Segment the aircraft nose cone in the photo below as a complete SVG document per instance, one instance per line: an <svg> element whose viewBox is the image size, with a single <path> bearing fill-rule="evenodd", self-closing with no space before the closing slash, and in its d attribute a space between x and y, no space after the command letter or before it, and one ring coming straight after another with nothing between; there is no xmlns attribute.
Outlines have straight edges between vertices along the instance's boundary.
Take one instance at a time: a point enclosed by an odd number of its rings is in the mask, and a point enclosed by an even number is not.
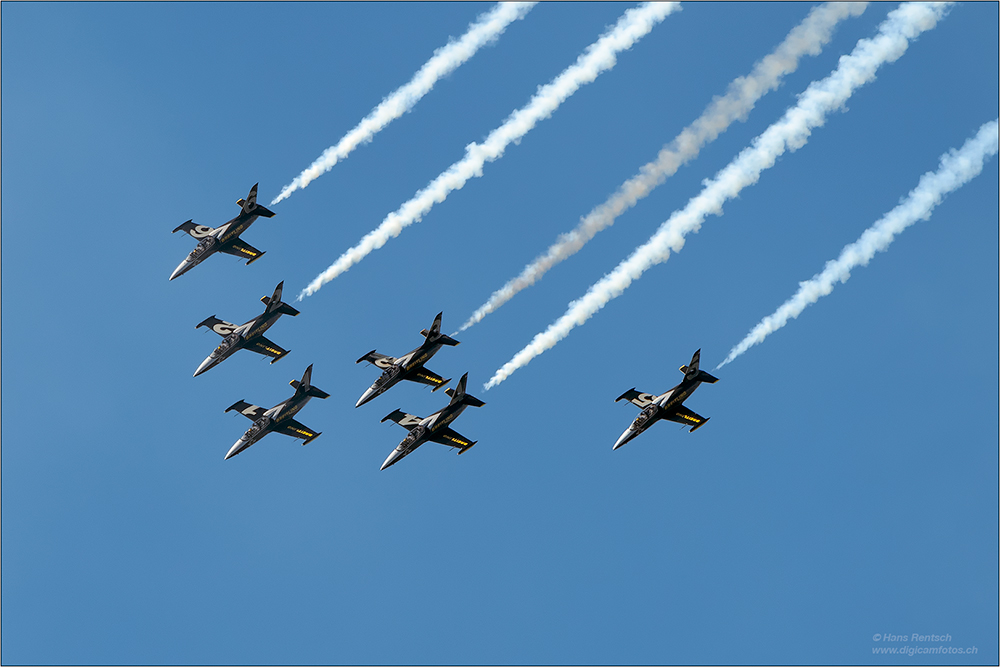
<svg viewBox="0 0 1000 667"><path fill-rule="evenodd" d="M612 450L616 450L628 442L633 436L631 426L623 432L614 445Z"/></svg>
<svg viewBox="0 0 1000 667"><path fill-rule="evenodd" d="M226 460L240 453L245 447L245 441L241 438L232 446L223 459Z"/></svg>
<svg viewBox="0 0 1000 667"><path fill-rule="evenodd" d="M374 388L368 388L360 398L356 404L356 408L362 405L371 400L375 397L375 392Z"/></svg>
<svg viewBox="0 0 1000 667"><path fill-rule="evenodd" d="M380 468L380 471L384 470L394 464L400 457L401 453L398 448L392 451L386 459Z"/></svg>
<svg viewBox="0 0 1000 667"><path fill-rule="evenodd" d="M194 378L201 374L205 372L214 366L213 360L210 356L203 361L195 372L193 376Z"/></svg>
<svg viewBox="0 0 1000 667"><path fill-rule="evenodd" d="M183 274L189 268L189 263L187 259L182 261L172 273L169 279L171 281L177 277Z"/></svg>

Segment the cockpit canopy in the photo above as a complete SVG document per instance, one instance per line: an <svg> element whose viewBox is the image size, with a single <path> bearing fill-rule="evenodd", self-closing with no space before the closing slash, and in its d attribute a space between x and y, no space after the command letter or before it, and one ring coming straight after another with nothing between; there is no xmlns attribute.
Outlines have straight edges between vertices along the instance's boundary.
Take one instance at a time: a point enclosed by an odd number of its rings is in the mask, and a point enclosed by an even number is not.
<svg viewBox="0 0 1000 667"><path fill-rule="evenodd" d="M211 357L219 357L227 351L240 340L240 334L234 331L225 337L218 347L211 353Z"/></svg>
<svg viewBox="0 0 1000 667"><path fill-rule="evenodd" d="M245 433L244 436L245 439L251 439L261 431L266 425L269 419L265 417L257 420Z"/></svg>
<svg viewBox="0 0 1000 667"><path fill-rule="evenodd" d="M403 443L404 446L409 446L413 444L417 439L423 435L425 430L426 430L424 426L420 425L410 431L404 440Z"/></svg>
<svg viewBox="0 0 1000 667"><path fill-rule="evenodd" d="M402 370L401 366L395 365L391 365L383 371L383 372L375 382L375 386L378 387L384 384L395 377Z"/></svg>
<svg viewBox="0 0 1000 667"><path fill-rule="evenodd" d="M642 425L651 418L655 409L656 405L650 405L643 409L639 416L636 418L635 423L638 426Z"/></svg>
<svg viewBox="0 0 1000 667"><path fill-rule="evenodd" d="M199 242L194 249L190 254L193 257L197 256L201 254L209 248L215 243L215 237L208 236L199 241Z"/></svg>

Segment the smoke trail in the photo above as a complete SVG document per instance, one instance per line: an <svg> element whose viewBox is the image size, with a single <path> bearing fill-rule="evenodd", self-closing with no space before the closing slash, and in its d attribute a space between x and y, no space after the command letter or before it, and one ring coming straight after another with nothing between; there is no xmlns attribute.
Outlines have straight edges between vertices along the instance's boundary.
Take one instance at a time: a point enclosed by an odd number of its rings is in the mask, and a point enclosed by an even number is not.
<svg viewBox="0 0 1000 667"><path fill-rule="evenodd" d="M796 150L806 143L813 129L823 124L829 112L841 108L857 87L872 80L879 65L896 60L907 50L909 40L934 27L946 10L948 4L906 3L891 12L879 27L879 33L874 39L861 39L850 55L841 57L837 69L823 80L812 83L780 120L770 126L711 180L706 182L704 189L682 209L674 212L650 239L588 290L584 296L570 304L566 313L498 370L485 386L486 390L500 383L516 370L561 340L575 327L583 323L612 299L618 296L650 267L668 259L671 250L678 252L684 246L686 234L699 229L704 218L710 213L721 215L723 202L738 195L743 188L756 182L764 169L771 167L786 150Z"/></svg>
<svg viewBox="0 0 1000 667"><path fill-rule="evenodd" d="M801 283L798 291L772 314L764 318L729 354L715 369L721 368L786 324L790 318L796 318L806 307L832 291L837 281L846 282L850 277L850 271L858 265L867 265L877 251L885 251L897 235L919 220L926 220L947 194L957 189L981 173L986 159L998 153L998 120L983 124L976 136L967 140L961 149L951 151L941 156L939 170L923 174L917 186L901 203L864 232L858 240L844 247L837 259L827 263L823 271L807 281Z"/></svg>
<svg viewBox="0 0 1000 667"><path fill-rule="evenodd" d="M626 11L613 28L605 33L582 54L576 62L539 90L524 107L515 111L480 144L472 143L466 147L466 156L451 166L394 212L389 214L376 229L369 233L354 247L345 252L337 261L312 281L297 298L314 294L326 283L339 276L374 250L383 246L390 238L398 235L404 227L419 221L437 203L443 202L451 191L462 188L469 178L482 175L484 162L498 159L510 143L519 140L540 121L550 116L560 104L583 85L592 82L597 76L615 65L617 53L631 47L669 14L679 9L679 3L647 2Z"/></svg>
<svg viewBox="0 0 1000 667"><path fill-rule="evenodd" d="M770 54L756 63L750 74L731 81L724 97L716 97L700 116L659 152L657 159L641 167L639 173L622 184L615 193L585 216L574 230L561 235L555 243L523 269L521 273L492 294L488 301L478 309L458 331L464 331L507 302L522 290L534 284L552 267L573 255L598 233L613 224L618 217L670 177L683 165L696 157L702 147L716 138L736 120L743 120L762 96L780 86L784 76L795 71L802 55L818 55L831 38L835 28L843 20L863 13L868 3L838 3L825 3L813 9L805 19L789 33L783 42Z"/></svg>
<svg viewBox="0 0 1000 667"><path fill-rule="evenodd" d="M425 95L430 91L438 80L452 72L474 55L481 47L497 39L513 21L523 18L537 2L500 2L493 10L478 17L462 37L437 50L409 82L389 95L335 145L329 148L303 172L282 189L271 205L278 203L295 191L306 187L310 182L333 168L337 162L344 159L359 145L368 142L391 122L410 110Z"/></svg>

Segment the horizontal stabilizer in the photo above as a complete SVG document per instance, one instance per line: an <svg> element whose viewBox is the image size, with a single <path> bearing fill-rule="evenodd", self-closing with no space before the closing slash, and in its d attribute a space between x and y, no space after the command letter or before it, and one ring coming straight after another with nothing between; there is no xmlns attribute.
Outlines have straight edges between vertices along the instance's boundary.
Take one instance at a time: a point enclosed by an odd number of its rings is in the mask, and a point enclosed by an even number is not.
<svg viewBox="0 0 1000 667"><path fill-rule="evenodd" d="M481 407L485 405L485 402L475 397L465 393L460 400L466 405L473 407ZM454 401L455 395L455 389L450 387L445 389L445 393Z"/></svg>
<svg viewBox="0 0 1000 667"><path fill-rule="evenodd" d="M291 306L281 301L283 286L283 280L276 287L271 297L265 296L261 298L261 302L265 304L267 307L265 312L270 313L276 312L293 316L299 315L299 311Z"/></svg>
<svg viewBox="0 0 1000 667"><path fill-rule="evenodd" d="M310 396L322 399L328 398L330 395L326 392L317 388L317 387L310 386L306 393Z"/></svg>
<svg viewBox="0 0 1000 667"><path fill-rule="evenodd" d="M719 379L704 371L700 371L697 379L704 383L716 383Z"/></svg>

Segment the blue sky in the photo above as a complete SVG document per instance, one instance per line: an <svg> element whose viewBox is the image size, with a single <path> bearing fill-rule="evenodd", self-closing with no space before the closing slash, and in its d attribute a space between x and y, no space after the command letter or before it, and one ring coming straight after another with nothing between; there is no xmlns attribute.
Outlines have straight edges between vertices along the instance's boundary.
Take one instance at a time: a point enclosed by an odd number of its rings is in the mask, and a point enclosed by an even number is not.
<svg viewBox="0 0 1000 667"><path fill-rule="evenodd" d="M499 287L645 163L808 13L811 4L686 4L446 202L280 320L268 336L293 352L276 365L243 351L198 379L190 376L219 339L195 325L209 315L246 322L280 279L292 295L571 63L628 4L542 4L437 86L415 108L243 235L267 255L248 268L235 258L215 257L171 283L166 279L194 242L169 231L187 219L214 226L229 219L255 181L266 202L491 4L2 3L2 657L4 663L731 663L992 664L997 663L998 215L997 161L794 322L722 370L686 404L713 421L693 435L662 423L617 452L610 447L638 410L613 399L631 387L659 393L674 385L695 348L711 368L758 322L916 185L918 178L998 113L998 4L959 4L797 151L786 155L688 242L561 343L488 393L481 383L650 234L853 47L896 5L878 4L840 26L831 44L609 230L436 356L429 367L448 378L470 372L470 391L488 404L465 412L454 428L480 443L462 458L432 443L385 472L378 467L405 432L378 419L395 409L426 416L447 399L417 385L400 386L358 410L353 405L377 372L353 361L372 348L394 356L412 349L439 310L450 333ZM222 458L249 423L224 409L238 399L274 406L309 363L328 400L309 403L299 420L324 434L308 446L275 434L230 461ZM938 644L873 641L874 634L951 634L950 647L977 647L974 656L874 656L871 649Z"/></svg>

